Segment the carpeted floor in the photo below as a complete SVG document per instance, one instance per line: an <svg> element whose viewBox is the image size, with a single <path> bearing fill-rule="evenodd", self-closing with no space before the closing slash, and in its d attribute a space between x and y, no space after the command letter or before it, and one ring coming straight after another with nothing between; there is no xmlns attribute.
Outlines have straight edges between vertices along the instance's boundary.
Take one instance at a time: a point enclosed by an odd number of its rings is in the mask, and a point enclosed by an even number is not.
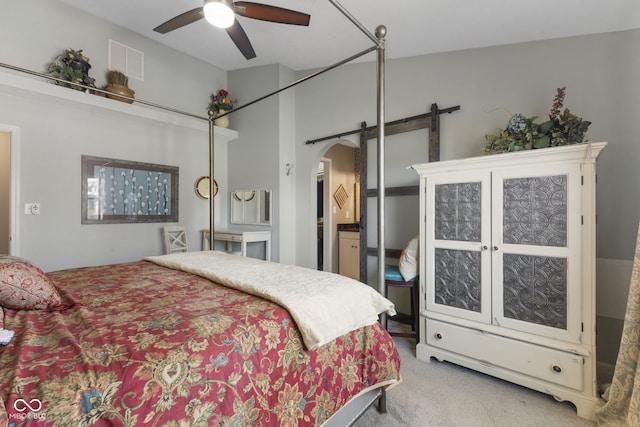
<svg viewBox="0 0 640 427"><path fill-rule="evenodd" d="M375 407L371 407L353 426L358 427L437 427L441 426L506 427L552 427L556 426L569 427L595 426L592 422L577 417L574 406L566 402L557 402L553 397L452 364L433 360L428 363L415 358L415 340L406 338L394 338L398 346L402 361L401 370L404 381L387 393L387 414L380 414Z"/></svg>

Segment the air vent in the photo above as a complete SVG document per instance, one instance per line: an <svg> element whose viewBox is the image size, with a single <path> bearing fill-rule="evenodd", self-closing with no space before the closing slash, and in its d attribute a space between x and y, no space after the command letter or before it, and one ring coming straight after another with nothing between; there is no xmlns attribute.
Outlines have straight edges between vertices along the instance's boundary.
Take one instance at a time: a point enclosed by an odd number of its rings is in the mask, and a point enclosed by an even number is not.
<svg viewBox="0 0 640 427"><path fill-rule="evenodd" d="M144 54L140 51L127 46L113 40L109 40L108 49L108 66L109 70L117 70L122 72L131 78L139 80L144 80Z"/></svg>

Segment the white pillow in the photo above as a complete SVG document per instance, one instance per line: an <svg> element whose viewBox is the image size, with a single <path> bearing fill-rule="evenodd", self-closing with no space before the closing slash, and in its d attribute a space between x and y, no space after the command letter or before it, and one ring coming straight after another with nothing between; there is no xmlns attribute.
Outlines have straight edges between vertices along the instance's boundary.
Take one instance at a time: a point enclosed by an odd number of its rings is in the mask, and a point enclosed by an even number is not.
<svg viewBox="0 0 640 427"><path fill-rule="evenodd" d="M417 277L418 273L418 263L419 241L419 237L417 236L411 239L406 248L402 251L398 265L400 273L405 281L411 280Z"/></svg>

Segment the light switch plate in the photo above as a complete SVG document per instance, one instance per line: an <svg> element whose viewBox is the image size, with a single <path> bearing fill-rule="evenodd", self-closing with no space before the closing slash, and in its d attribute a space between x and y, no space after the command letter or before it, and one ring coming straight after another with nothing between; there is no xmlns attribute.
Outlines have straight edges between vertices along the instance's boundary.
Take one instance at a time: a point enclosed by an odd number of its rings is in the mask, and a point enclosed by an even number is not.
<svg viewBox="0 0 640 427"><path fill-rule="evenodd" d="M25 203L25 214L30 215L39 215L40 213L40 204L38 203Z"/></svg>

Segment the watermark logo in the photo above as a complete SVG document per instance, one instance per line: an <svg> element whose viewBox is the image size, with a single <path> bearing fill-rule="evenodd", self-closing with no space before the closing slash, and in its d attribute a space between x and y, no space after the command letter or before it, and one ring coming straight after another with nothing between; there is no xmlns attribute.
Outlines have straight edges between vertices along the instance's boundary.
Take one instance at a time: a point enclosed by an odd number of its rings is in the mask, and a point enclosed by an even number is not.
<svg viewBox="0 0 640 427"><path fill-rule="evenodd" d="M21 397L14 402L13 407L16 412L18 413L10 414L8 416L10 420L15 419L23 420L28 419L46 419L46 415L44 412L40 412L43 408L43 404L41 400L34 398L27 401Z"/></svg>
<svg viewBox="0 0 640 427"><path fill-rule="evenodd" d="M27 409L33 412L39 412L42 408L42 402L38 399L34 398L28 402L24 399L20 398L15 401L13 406L16 411L21 412L25 412Z"/></svg>

